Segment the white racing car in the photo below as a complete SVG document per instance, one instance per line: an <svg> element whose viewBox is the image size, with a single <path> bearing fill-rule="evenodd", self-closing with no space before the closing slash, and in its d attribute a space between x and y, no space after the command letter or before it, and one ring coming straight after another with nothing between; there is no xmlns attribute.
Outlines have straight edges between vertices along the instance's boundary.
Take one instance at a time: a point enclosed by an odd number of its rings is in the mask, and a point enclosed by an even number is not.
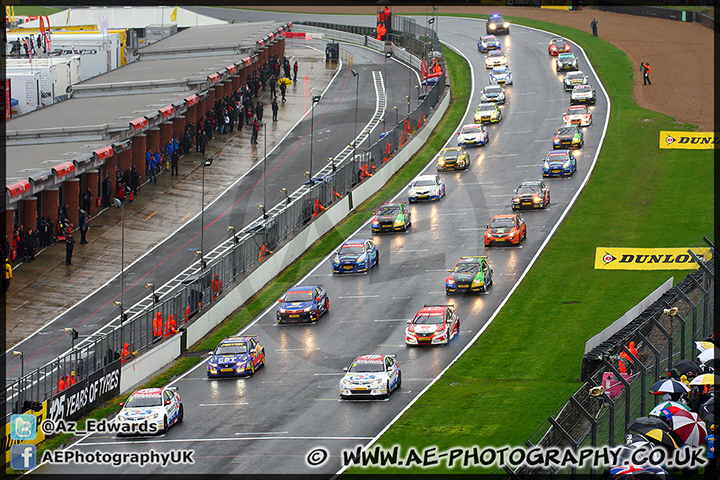
<svg viewBox="0 0 720 480"><path fill-rule="evenodd" d="M343 368L347 372L339 384L340 399L382 397L389 398L391 392L401 386L401 372L394 355L363 355L356 358L349 368Z"/></svg>
<svg viewBox="0 0 720 480"><path fill-rule="evenodd" d="M489 140L489 135L486 127L482 124L468 124L463 126L460 132L458 132L458 145L461 146L485 145Z"/></svg>
<svg viewBox="0 0 720 480"><path fill-rule="evenodd" d="M184 414L183 405L176 387L164 387L162 388L151 388L138 390L131 395L125 403L121 404L122 409L115 418L119 428L118 435L128 434L166 433L171 425L182 422Z"/></svg>
<svg viewBox="0 0 720 480"><path fill-rule="evenodd" d="M408 201L411 203L417 202L423 200L438 200L445 195L445 184L441 176L437 174L420 175L412 182L408 191Z"/></svg>

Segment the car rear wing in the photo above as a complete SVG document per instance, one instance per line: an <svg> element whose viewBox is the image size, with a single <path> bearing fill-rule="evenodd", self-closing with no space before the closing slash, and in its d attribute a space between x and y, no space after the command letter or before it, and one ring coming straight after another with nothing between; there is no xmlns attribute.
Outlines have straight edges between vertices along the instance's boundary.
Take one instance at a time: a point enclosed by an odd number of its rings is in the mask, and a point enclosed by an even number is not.
<svg viewBox="0 0 720 480"><path fill-rule="evenodd" d="M448 307L455 308L455 305L453 304L425 304L424 307Z"/></svg>

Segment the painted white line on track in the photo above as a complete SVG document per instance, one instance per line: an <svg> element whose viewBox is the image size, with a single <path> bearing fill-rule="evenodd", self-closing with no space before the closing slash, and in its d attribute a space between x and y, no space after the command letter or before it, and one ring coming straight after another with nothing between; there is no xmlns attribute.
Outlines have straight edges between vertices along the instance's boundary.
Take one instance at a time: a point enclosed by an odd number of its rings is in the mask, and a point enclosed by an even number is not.
<svg viewBox="0 0 720 480"><path fill-rule="evenodd" d="M274 434L286 434L290 432L284 431L280 432L243 432L235 433L235 435L255 435Z"/></svg>
<svg viewBox="0 0 720 480"><path fill-rule="evenodd" d="M372 320L375 322L392 322L405 321L408 319L404 318L402 319L378 319Z"/></svg>
<svg viewBox="0 0 720 480"><path fill-rule="evenodd" d="M301 351L305 351L310 350L307 348L297 348L295 349L277 349L274 351L278 352L282 352ZM315 349L309 349L311 350L318 350L321 348L317 347Z"/></svg>
<svg viewBox="0 0 720 480"><path fill-rule="evenodd" d="M521 165L516 165L515 168L523 168L538 167L542 165L543 164L537 163L539 164Z"/></svg>
<svg viewBox="0 0 720 480"><path fill-rule="evenodd" d="M534 131L530 130L523 130L525 131L520 131L504 132L504 135L514 134L518 134L531 133Z"/></svg>
<svg viewBox="0 0 720 480"><path fill-rule="evenodd" d="M521 155L517 153L513 153L515 154L507 154L493 155L493 157L508 157Z"/></svg>
<svg viewBox="0 0 720 480"><path fill-rule="evenodd" d="M426 249L419 249L415 250L411 249L406 249L408 250L391 250L392 253L412 253L423 252L427 252L430 250Z"/></svg>
<svg viewBox="0 0 720 480"><path fill-rule="evenodd" d="M334 376L343 375L346 373L344 372L338 372L336 373L314 373L315 376Z"/></svg>
<svg viewBox="0 0 720 480"><path fill-rule="evenodd" d="M376 298L380 296L378 295L351 295L347 296L339 296L336 298L343 299L364 298Z"/></svg>
<svg viewBox="0 0 720 480"><path fill-rule="evenodd" d="M435 214L435 216L442 216L461 215L467 215L468 212L458 212L454 213L443 213Z"/></svg>
<svg viewBox="0 0 720 480"><path fill-rule="evenodd" d="M227 403L207 404L198 404L198 406L204 407L225 406L246 405L250 404L247 402L239 402L235 403Z"/></svg>

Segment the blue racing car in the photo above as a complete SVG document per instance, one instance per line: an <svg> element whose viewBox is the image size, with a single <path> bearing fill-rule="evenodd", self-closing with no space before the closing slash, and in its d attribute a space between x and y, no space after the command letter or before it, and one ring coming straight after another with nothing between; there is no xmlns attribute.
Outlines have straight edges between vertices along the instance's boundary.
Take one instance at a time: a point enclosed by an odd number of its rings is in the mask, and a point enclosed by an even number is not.
<svg viewBox="0 0 720 480"><path fill-rule="evenodd" d="M477 44L479 52L485 53L491 50L501 49L501 44L499 40L493 35L486 35L488 36L483 36L478 40Z"/></svg>
<svg viewBox="0 0 720 480"><path fill-rule="evenodd" d="M207 377L213 377L236 376L248 376L254 374L256 369L265 364L265 356L264 349L259 343L257 339L258 335L251 335L247 336L229 337L220 342L207 362Z"/></svg>
<svg viewBox="0 0 720 480"><path fill-rule="evenodd" d="M576 171L577 165L576 159L570 150L556 150L549 152L543 161L543 165L542 169L543 177L562 176L570 176Z"/></svg>
<svg viewBox="0 0 720 480"><path fill-rule="evenodd" d="M379 251L372 241L368 239L353 239L343 243L332 260L332 269L333 273L346 273L367 272L373 266L379 264Z"/></svg>
<svg viewBox="0 0 720 480"><path fill-rule="evenodd" d="M288 290L279 301L279 305L277 309L277 323L283 323L316 322L321 316L329 311L329 299L323 285L310 285L308 286L295 286Z"/></svg>

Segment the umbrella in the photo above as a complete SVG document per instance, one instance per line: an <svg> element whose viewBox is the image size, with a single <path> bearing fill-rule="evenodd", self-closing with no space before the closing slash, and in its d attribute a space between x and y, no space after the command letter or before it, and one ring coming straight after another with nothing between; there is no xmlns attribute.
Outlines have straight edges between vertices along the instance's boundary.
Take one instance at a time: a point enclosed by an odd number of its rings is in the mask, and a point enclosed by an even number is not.
<svg viewBox="0 0 720 480"><path fill-rule="evenodd" d="M647 415L657 417L664 416L662 412L663 409L666 409L670 411L670 413L675 414L679 410L683 410L688 411L690 410L688 406L684 404L679 402L667 401L659 404L650 411Z"/></svg>
<svg viewBox="0 0 720 480"><path fill-rule="evenodd" d="M280 79L279 78L278 83L282 83L286 85L287 86L292 85L293 81L291 79L284 77Z"/></svg>
<svg viewBox="0 0 720 480"><path fill-rule="evenodd" d="M685 359L679 361L674 364L672 370L668 372L671 377L678 379L682 375L688 375L690 372L694 375L700 374L701 372L700 366L695 362L691 360Z"/></svg>
<svg viewBox="0 0 720 480"><path fill-rule="evenodd" d="M695 446L702 445L707 434L707 428L704 422L697 413L684 411L679 411L670 417L675 433L684 443Z"/></svg>
<svg viewBox="0 0 720 480"><path fill-rule="evenodd" d="M649 440L657 444L664 445L673 448L679 448L678 443L668 432L660 429L653 429L642 434Z"/></svg>
<svg viewBox="0 0 720 480"><path fill-rule="evenodd" d="M693 379L690 383L691 386L702 385L720 385L720 376L711 373L707 373L698 376Z"/></svg>
<svg viewBox="0 0 720 480"><path fill-rule="evenodd" d="M650 392L656 395L666 393L684 393L689 391L689 388L683 383L679 381L672 379L665 379L656 383L650 387Z"/></svg>
<svg viewBox="0 0 720 480"><path fill-rule="evenodd" d="M636 434L632 434L633 436L642 438L643 439L630 443L622 444L618 445L618 459L623 462L630 462L633 452L637 449L641 447L647 447L646 450L648 450L653 446L645 437Z"/></svg>
<svg viewBox="0 0 720 480"><path fill-rule="evenodd" d="M720 359L720 350L716 348L712 348L704 351L700 353L697 357L701 363L705 363L711 360L716 359Z"/></svg>
<svg viewBox="0 0 720 480"><path fill-rule="evenodd" d="M703 352L709 349L715 348L715 344L709 341L696 341L695 344L698 349L702 352Z"/></svg>
<svg viewBox="0 0 720 480"><path fill-rule="evenodd" d="M701 405L700 409L701 415L705 420L709 422L709 424L715 424L714 407L714 401L715 397L713 396L708 401Z"/></svg>
<svg viewBox="0 0 720 480"><path fill-rule="evenodd" d="M627 464L621 466L615 467L610 470L610 474L614 480L631 480L650 479L657 480L670 479L669 473L659 467L651 466L642 467L631 464Z"/></svg>
<svg viewBox="0 0 720 480"><path fill-rule="evenodd" d="M670 432L670 426L663 420L659 418L655 417L637 417L632 423L627 426L627 431L633 431L638 432L644 435L649 431L654 430L660 429L665 432Z"/></svg>

